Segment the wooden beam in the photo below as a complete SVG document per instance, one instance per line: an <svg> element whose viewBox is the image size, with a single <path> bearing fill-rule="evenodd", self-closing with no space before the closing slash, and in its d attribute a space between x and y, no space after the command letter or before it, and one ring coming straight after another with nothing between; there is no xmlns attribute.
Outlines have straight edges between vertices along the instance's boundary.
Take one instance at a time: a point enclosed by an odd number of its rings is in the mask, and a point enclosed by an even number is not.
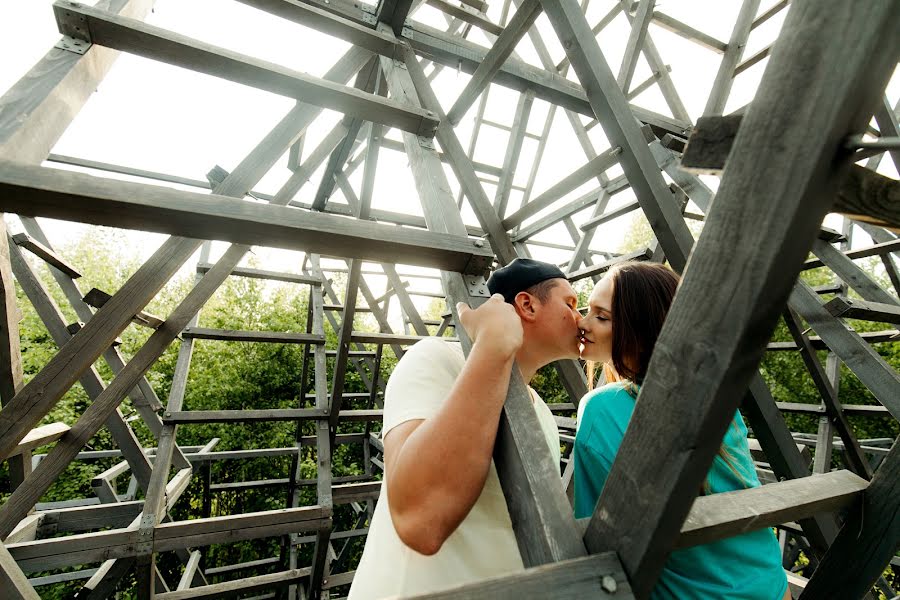
<svg viewBox="0 0 900 600"><path fill-rule="evenodd" d="M868 482L848 471L841 470L819 475L784 481L739 491L701 496L696 499L682 527L676 548L682 548L709 543L725 538L826 512L834 512L851 506L866 490Z"/></svg>
<svg viewBox="0 0 900 600"><path fill-rule="evenodd" d="M756 373L756 367L828 207L828 200L848 167L842 141L847 135L863 130L895 66L900 43L893 26L900 3L859 6L833 1L793 5L769 62L759 90L737 138L731 165L726 171L683 280L659 339L633 415L585 538L591 551L618 550L638 597L647 597L656 581L743 393ZM755 223L755 235L742 234L739 240L730 234L750 220ZM562 0L571 22L580 14L574 1ZM693 397L692 411L677 411L677 398ZM653 481L654 494L635 493ZM730 294L710 294L712 288L732 290ZM645 452L649 444L660 449L656 453ZM790 140L774 147L771 139ZM831 98L826 107L820 102L823 96Z"/></svg>
<svg viewBox="0 0 900 600"><path fill-rule="evenodd" d="M111 67L120 52L93 45L83 55L60 48L53 48L24 76L0 98L0 160L14 160L30 164L40 164L45 158ZM151 10L155 0L102 0L96 4L98 9L142 20Z"/></svg>
<svg viewBox="0 0 900 600"><path fill-rule="evenodd" d="M476 99L484 90L505 61L514 51L515 47L528 30L534 23L541 11L541 6L539 0L526 0L518 9L472 76L447 114L447 118L452 125L457 125Z"/></svg>
<svg viewBox="0 0 900 600"><path fill-rule="evenodd" d="M896 441L863 495L861 505L849 514L839 534L813 574L800 598L804 600L826 597L859 598L864 597L875 583L894 556L900 536L900 513L897 508L900 497L900 445Z"/></svg>
<svg viewBox="0 0 900 600"><path fill-rule="evenodd" d="M437 126L437 120L426 111L407 108L389 100L306 74L190 38L137 20L119 16L76 3L58 0L53 7L59 21L74 17L83 17L89 33L85 41L211 75L298 100L304 103L329 108L346 114L431 137Z"/></svg>
<svg viewBox="0 0 900 600"><path fill-rule="evenodd" d="M900 182L858 165L852 165L845 178L840 182L836 199L831 211L843 214L849 218L897 231L900 227ZM694 173L720 174L724 168L742 120L742 115L730 115L725 117L701 117L693 129L682 159L682 167Z"/></svg>
<svg viewBox="0 0 900 600"><path fill-rule="evenodd" d="M609 552L582 558L573 559L531 568L505 577L495 577L482 581L458 586L447 590L420 595L410 596L410 600L422 600L426 598L438 600L465 600L471 598L488 598L507 600L527 598L545 597L549 590L553 590L553 597L562 600L580 600L587 597L604 599L611 598L626 600L634 597L615 553Z"/></svg>
<svg viewBox="0 0 900 600"><path fill-rule="evenodd" d="M308 579L310 574L310 568L303 568L243 578L237 580L178 590L154 595L157 600L182 600L204 598L236 598L244 594L273 588L278 589Z"/></svg>
<svg viewBox="0 0 900 600"><path fill-rule="evenodd" d="M825 304L825 309L836 317L858 319L889 323L900 323L900 307L894 304L888 304L876 302L869 302L856 299L837 297Z"/></svg>
<svg viewBox="0 0 900 600"><path fill-rule="evenodd" d="M50 249L32 238L25 233L21 233L12 236L12 241L18 245L28 250L72 279L80 278L81 274Z"/></svg>
<svg viewBox="0 0 900 600"><path fill-rule="evenodd" d="M99 178L78 173L0 162L0 189L4 197L0 202L2 210L24 214L211 239L218 239L250 245L257 244L386 262L397 262L480 273L489 266L493 254L480 239L473 242L451 235L409 230L399 232L395 227L369 222L355 222L335 216L302 211L285 207L247 202L220 195L184 192L173 189Z"/></svg>

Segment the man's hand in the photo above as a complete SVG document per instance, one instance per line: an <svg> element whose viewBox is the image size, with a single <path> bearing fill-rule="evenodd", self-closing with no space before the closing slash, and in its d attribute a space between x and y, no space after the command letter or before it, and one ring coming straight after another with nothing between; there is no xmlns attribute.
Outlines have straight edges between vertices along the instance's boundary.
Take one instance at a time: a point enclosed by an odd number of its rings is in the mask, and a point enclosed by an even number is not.
<svg viewBox="0 0 900 600"><path fill-rule="evenodd" d="M458 303L456 307L460 322L474 344L478 342L492 352L496 352L503 356L514 356L523 344L523 329L520 318L512 305L505 302L502 295L494 293L489 300L474 310L464 303Z"/></svg>

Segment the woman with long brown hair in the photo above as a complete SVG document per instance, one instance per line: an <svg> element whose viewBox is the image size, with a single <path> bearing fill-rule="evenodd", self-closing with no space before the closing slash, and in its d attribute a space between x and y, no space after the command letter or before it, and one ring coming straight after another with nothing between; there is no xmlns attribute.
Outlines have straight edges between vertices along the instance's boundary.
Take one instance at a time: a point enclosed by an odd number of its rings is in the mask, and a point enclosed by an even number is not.
<svg viewBox="0 0 900 600"><path fill-rule="evenodd" d="M610 270L591 292L587 315L580 321L582 356L588 363L589 378L593 387L595 365L602 365L606 384L591 391L581 400L574 451L575 513L578 518L591 516L601 493L632 414L639 390L646 374L654 346L677 289L679 277L660 263L630 263L619 265ZM786 576L781 563L781 552L771 529L761 529L723 540L672 552L651 595L655 599L671 598L790 599ZM760 486L748 448L747 430L737 411L699 494L712 494Z"/></svg>

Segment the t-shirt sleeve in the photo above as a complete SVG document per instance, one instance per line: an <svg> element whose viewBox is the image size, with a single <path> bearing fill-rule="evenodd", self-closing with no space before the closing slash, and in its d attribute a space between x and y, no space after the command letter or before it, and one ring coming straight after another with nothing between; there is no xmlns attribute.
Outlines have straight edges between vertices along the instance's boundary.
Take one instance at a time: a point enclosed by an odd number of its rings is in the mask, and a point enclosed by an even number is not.
<svg viewBox="0 0 900 600"><path fill-rule="evenodd" d="M461 349L436 338L422 340L413 345L398 363L389 378L386 386L382 436L398 425L411 420L426 419L435 414L445 400L454 384L464 362L464 358Z"/></svg>

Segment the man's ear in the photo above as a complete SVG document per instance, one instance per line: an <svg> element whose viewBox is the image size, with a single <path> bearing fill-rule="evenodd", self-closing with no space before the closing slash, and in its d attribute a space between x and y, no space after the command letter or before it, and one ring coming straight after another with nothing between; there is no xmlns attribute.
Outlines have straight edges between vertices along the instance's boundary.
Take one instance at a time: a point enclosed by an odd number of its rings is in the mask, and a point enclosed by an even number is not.
<svg viewBox="0 0 900 600"><path fill-rule="evenodd" d="M521 319L530 322L534 322L537 317L538 304L535 298L530 294L524 291L518 293L515 298L514 301L515 308Z"/></svg>

